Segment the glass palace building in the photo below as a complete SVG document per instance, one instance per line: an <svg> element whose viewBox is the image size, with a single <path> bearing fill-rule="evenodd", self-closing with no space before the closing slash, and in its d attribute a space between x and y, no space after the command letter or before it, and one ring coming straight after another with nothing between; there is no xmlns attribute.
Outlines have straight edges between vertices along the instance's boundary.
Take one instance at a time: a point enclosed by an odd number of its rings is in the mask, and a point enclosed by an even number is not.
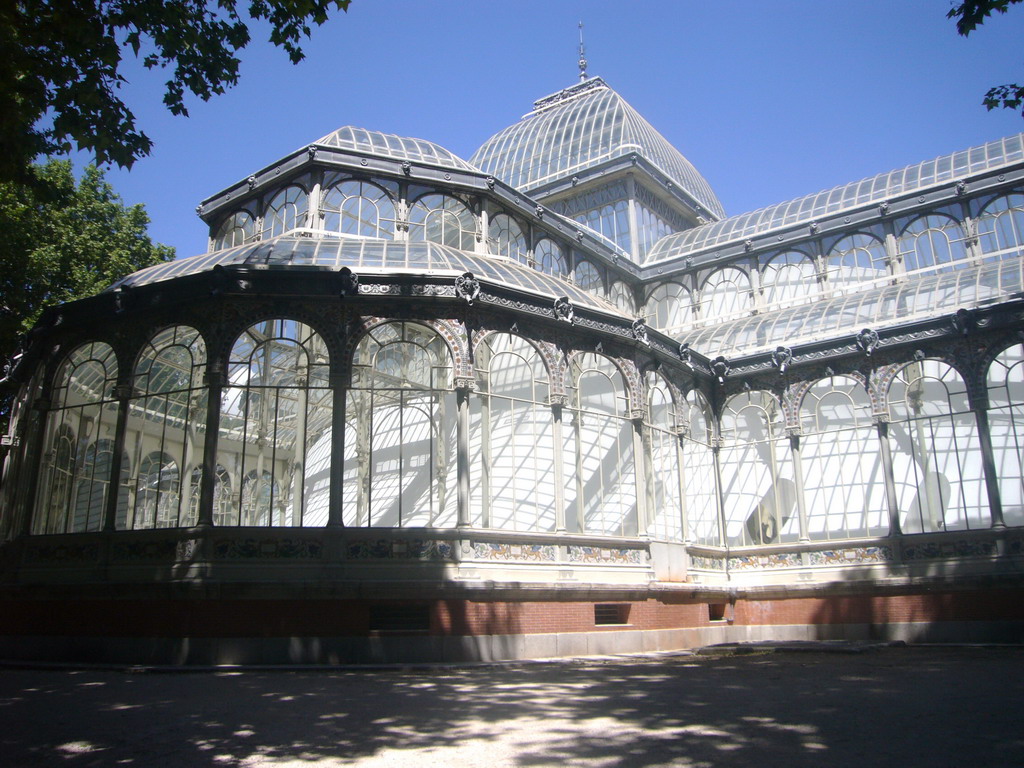
<svg viewBox="0 0 1024 768"><path fill-rule="evenodd" d="M723 641L827 638L1020 641L1024 619L1024 135L1013 136L742 215L728 217L704 177L615 91L593 76L547 98L464 160L430 142L344 126L205 200L197 211L210 230L208 253L141 270L95 296L48 310L13 359L7 377L18 385L0 487L0 657L182 664L498 659L682 648Z"/></svg>

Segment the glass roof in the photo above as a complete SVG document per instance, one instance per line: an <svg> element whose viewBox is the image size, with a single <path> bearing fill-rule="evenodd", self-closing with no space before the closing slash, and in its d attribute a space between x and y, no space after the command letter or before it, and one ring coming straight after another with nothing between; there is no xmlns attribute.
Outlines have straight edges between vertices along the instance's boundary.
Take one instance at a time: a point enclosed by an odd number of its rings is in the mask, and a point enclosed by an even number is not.
<svg viewBox="0 0 1024 768"><path fill-rule="evenodd" d="M129 275L112 285L107 291L123 286L136 287L209 271L218 266L283 266L319 267L337 270L348 266L355 274L377 273L444 274L460 275L469 271L480 279L552 298L567 296L576 306L586 306L621 315L613 305L574 285L503 257L473 254L431 242L405 242L337 237L312 237L282 235L270 239L152 266Z"/></svg>
<svg viewBox="0 0 1024 768"><path fill-rule="evenodd" d="M444 167L465 171L477 171L474 167L454 154L435 143L420 139L410 138L349 126L345 126L314 142L316 145L369 154L400 160Z"/></svg>
<svg viewBox="0 0 1024 768"><path fill-rule="evenodd" d="M746 239L753 235L835 214L846 210L878 202L919 189L960 179L966 176L1021 161L1024 157L1024 134L1019 134L848 184L664 237L649 252L646 263L679 257L728 242Z"/></svg>
<svg viewBox="0 0 1024 768"><path fill-rule="evenodd" d="M518 189L527 191L611 159L636 153L657 167L676 184L717 218L724 216L723 208L710 186L693 165L622 98L599 78L592 78L576 86L537 103L537 109L515 124L503 130L484 143L469 160L473 165Z"/></svg>
<svg viewBox="0 0 1024 768"><path fill-rule="evenodd" d="M679 340L688 342L693 349L708 357L745 355L774 349L780 345L791 346L848 335L867 327L877 330L910 322L953 313L962 308L976 308L1008 300L1019 294L1024 286L1024 260L1014 257L1002 261L910 278L897 284L838 296L805 305L756 315L679 334Z"/></svg>

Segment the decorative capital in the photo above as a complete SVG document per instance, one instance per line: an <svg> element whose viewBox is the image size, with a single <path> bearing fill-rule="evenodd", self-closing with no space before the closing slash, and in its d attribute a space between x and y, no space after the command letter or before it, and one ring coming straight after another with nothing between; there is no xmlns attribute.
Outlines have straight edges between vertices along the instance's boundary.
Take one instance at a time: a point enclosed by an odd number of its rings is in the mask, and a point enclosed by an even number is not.
<svg viewBox="0 0 1024 768"><path fill-rule="evenodd" d="M955 187L956 193L958 196L962 196L966 191L967 186L966 181L962 180L958 180Z"/></svg>
<svg viewBox="0 0 1024 768"><path fill-rule="evenodd" d="M455 278L455 288L456 296L464 300L468 305L472 306L473 302L478 298L481 292L481 285L472 272L467 272Z"/></svg>
<svg viewBox="0 0 1024 768"><path fill-rule="evenodd" d="M689 343L684 342L679 344L678 351L678 355L681 361L688 367L692 369L693 368L692 353Z"/></svg>
<svg viewBox="0 0 1024 768"><path fill-rule="evenodd" d="M572 324L575 318L574 308L568 296L563 296L554 300L553 307L555 316L557 320L563 321Z"/></svg>
<svg viewBox="0 0 1024 768"><path fill-rule="evenodd" d="M780 374L784 373L793 360L793 354L790 348L783 346L778 346L772 354L772 363L778 369Z"/></svg>
<svg viewBox="0 0 1024 768"><path fill-rule="evenodd" d="M978 323L976 313L971 310L961 308L952 316L951 321L953 328L964 337L977 328Z"/></svg>
<svg viewBox="0 0 1024 768"><path fill-rule="evenodd" d="M359 276L347 267L343 267L339 273L339 293L341 297L357 295L359 291Z"/></svg>
<svg viewBox="0 0 1024 768"><path fill-rule="evenodd" d="M631 328L634 339L643 344L649 346L651 343L648 332L648 328L645 320L641 318L638 318L633 321Z"/></svg>
<svg viewBox="0 0 1024 768"><path fill-rule="evenodd" d="M318 151L318 146L310 144L306 149L308 157L311 160L315 159Z"/></svg>
<svg viewBox="0 0 1024 768"><path fill-rule="evenodd" d="M403 161L401 165L401 170L405 176L411 176L412 166L409 161Z"/></svg>
<svg viewBox="0 0 1024 768"><path fill-rule="evenodd" d="M857 335L855 341L857 346L866 356L870 357L873 352L880 345L880 339L878 334L875 330L868 328L863 328Z"/></svg>
<svg viewBox="0 0 1024 768"><path fill-rule="evenodd" d="M812 235L818 232L820 226L818 222L812 221L809 225L809 229Z"/></svg>
<svg viewBox="0 0 1024 768"><path fill-rule="evenodd" d="M578 185L579 181L579 177L575 175L571 178L571 185L574 186Z"/></svg>
<svg viewBox="0 0 1024 768"><path fill-rule="evenodd" d="M538 218L543 218L544 214L544 207L539 204L535 208L535 212Z"/></svg>
<svg viewBox="0 0 1024 768"><path fill-rule="evenodd" d="M712 372L716 377L717 381L720 385L724 384L725 379L731 370L731 366L724 356L719 356L712 362L711 367Z"/></svg>
<svg viewBox="0 0 1024 768"><path fill-rule="evenodd" d="M878 204L878 210L881 215L886 215L889 211L890 207L890 203L887 201L883 201Z"/></svg>
<svg viewBox="0 0 1024 768"><path fill-rule="evenodd" d="M745 251L749 252L753 250L754 245L753 241L748 239L744 243L744 247Z"/></svg>
<svg viewBox="0 0 1024 768"><path fill-rule="evenodd" d="M247 183L249 190L253 189L256 185L257 179L255 175L250 175L247 179Z"/></svg>
<svg viewBox="0 0 1024 768"><path fill-rule="evenodd" d="M487 187L492 190L495 188L496 181L494 177L488 176L485 180Z"/></svg>
<svg viewBox="0 0 1024 768"><path fill-rule="evenodd" d="M582 243L584 239L584 234L582 230L577 230L576 233L576 238L578 242Z"/></svg>

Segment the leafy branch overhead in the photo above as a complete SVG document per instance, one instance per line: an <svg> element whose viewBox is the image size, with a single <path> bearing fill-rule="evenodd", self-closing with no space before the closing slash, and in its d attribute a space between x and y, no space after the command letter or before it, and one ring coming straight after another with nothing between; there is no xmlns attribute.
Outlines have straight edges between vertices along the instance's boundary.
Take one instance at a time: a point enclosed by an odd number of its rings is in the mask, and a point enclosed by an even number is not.
<svg viewBox="0 0 1024 768"><path fill-rule="evenodd" d="M969 0L953 7L947 12L947 18L955 19L958 33L966 38L991 15L996 12L1006 14L1010 6L1022 2L1022 0ZM989 110L1000 108L1021 109L1024 116L1024 87L1015 83L1010 83L990 88L983 99L983 105Z"/></svg>
<svg viewBox="0 0 1024 768"><path fill-rule="evenodd" d="M186 94L206 100L238 82L240 60L237 54L250 42L249 24L258 21L268 22L271 42L284 49L294 64L304 57L300 43L311 35L311 26L324 23L332 9L347 10L350 0L252 0L241 10L237 0L82 0L73 3L60 0L13 0L0 3L0 102L4 107L0 112L0 180L27 180L29 163L42 154L66 153L76 148L93 152L99 164L115 163L126 168L151 150L152 142L136 125L135 117L116 93L125 79L119 71L123 55L129 51L141 57L145 67L169 69L163 100L173 114L187 115Z"/></svg>

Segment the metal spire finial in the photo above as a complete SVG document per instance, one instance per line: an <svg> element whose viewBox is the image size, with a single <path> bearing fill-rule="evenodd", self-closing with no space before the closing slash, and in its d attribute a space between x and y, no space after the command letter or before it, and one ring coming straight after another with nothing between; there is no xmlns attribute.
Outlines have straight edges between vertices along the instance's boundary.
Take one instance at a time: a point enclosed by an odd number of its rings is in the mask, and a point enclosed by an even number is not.
<svg viewBox="0 0 1024 768"><path fill-rule="evenodd" d="M581 20L578 25L579 29L579 57L578 64L580 71L580 78L581 82L587 80L587 75L586 71L588 63L585 57L585 50L583 38L583 23Z"/></svg>

